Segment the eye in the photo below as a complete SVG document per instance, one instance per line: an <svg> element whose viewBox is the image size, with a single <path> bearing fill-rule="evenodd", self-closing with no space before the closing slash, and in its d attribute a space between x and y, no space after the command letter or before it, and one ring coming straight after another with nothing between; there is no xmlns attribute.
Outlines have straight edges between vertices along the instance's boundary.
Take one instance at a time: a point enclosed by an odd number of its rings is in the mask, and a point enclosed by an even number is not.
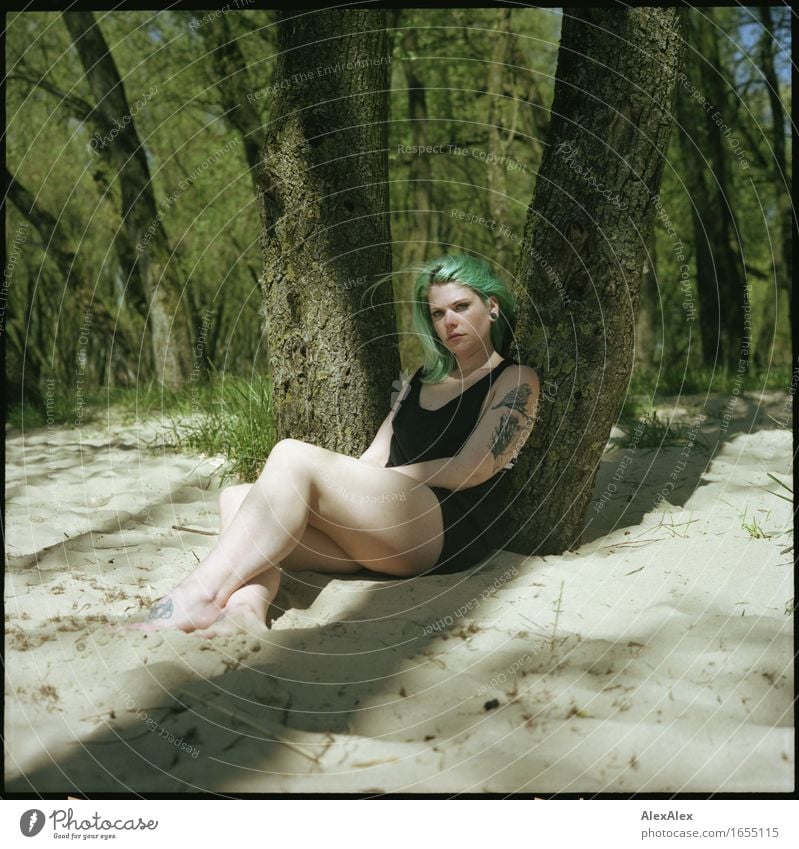
<svg viewBox="0 0 799 849"><path fill-rule="evenodd" d="M462 302L457 305L456 309L460 311L464 311L469 306L469 302Z"/></svg>
<svg viewBox="0 0 799 849"><path fill-rule="evenodd" d="M431 317L435 320L436 320L441 317L442 314L440 310L436 310L432 312L431 313Z"/></svg>

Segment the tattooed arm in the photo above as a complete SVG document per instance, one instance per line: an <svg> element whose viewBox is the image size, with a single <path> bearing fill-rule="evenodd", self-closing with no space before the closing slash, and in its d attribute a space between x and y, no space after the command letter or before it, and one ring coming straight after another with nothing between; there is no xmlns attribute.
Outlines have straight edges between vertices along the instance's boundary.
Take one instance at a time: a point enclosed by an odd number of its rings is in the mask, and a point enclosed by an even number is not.
<svg viewBox="0 0 799 849"><path fill-rule="evenodd" d="M496 381L492 399L487 405L477 425L467 441L455 457L434 460L396 468L424 484L455 490L476 486L511 465L529 437L535 422L535 415L539 394L539 382L536 372L528 366L513 366L505 369Z"/></svg>

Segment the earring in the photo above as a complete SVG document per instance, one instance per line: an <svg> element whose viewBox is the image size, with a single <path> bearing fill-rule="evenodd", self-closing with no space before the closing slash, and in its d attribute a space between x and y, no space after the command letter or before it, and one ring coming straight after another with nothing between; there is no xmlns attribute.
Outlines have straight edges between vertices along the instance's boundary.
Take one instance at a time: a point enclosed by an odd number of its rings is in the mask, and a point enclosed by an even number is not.
<svg viewBox="0 0 799 849"><path fill-rule="evenodd" d="M496 321L498 317L498 315L496 312L492 312L488 315L491 321Z"/></svg>

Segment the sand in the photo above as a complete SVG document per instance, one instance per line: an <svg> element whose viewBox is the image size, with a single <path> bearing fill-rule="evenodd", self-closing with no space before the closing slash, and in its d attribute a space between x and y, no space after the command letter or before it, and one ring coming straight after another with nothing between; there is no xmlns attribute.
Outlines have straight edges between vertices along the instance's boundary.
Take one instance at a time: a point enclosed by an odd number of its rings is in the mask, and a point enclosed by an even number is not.
<svg viewBox="0 0 799 849"><path fill-rule="evenodd" d="M787 493L768 473L789 486L792 447L783 392L742 395L731 409L726 398L685 398L662 406L662 414L684 422L704 445L621 448L611 441L602 461L581 549L561 556L530 557L499 550L478 571L397 582L360 574L336 577L309 572L284 580L269 638L231 637L207 641L180 632L116 633L107 624L145 608L182 578L214 544L221 460L147 448L165 429L156 421L128 423L112 416L101 425L7 432L5 769L7 791L29 793L401 793L785 792L793 789L792 517ZM720 431L725 408L734 412L728 427Z"/></svg>

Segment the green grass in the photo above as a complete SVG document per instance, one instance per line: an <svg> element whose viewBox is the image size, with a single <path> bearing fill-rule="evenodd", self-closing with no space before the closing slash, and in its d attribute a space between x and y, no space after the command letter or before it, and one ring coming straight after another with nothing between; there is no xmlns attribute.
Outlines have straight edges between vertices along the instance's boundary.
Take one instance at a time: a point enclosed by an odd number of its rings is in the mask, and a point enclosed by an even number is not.
<svg viewBox="0 0 799 849"><path fill-rule="evenodd" d="M746 522L746 514L744 514L744 519L742 522L742 529L746 531L752 539L764 539L771 535L767 534L759 524L756 517L753 516L750 522Z"/></svg>
<svg viewBox="0 0 799 849"><path fill-rule="evenodd" d="M80 399L81 407L76 393L54 390L50 395L45 392L41 401L19 403L8 407L5 412L6 422L13 427L22 430L27 430L52 426L75 426L78 419L85 424L97 420L100 409L100 396L97 392L84 394Z"/></svg>
<svg viewBox="0 0 799 849"><path fill-rule="evenodd" d="M254 379L232 378L217 379L204 389L205 396L200 418L188 424L177 421L175 425L176 447L188 449L207 454L222 454L227 460L221 477L253 481L257 478L276 439L271 401L271 387L268 378L259 376ZM195 398L195 406L199 401Z"/></svg>
<svg viewBox="0 0 799 849"><path fill-rule="evenodd" d="M239 478L249 482L256 479L275 441L269 378L259 375L247 379L214 374L204 383L194 382L175 393L154 382L127 389L121 388L84 394L80 416L83 423L97 422L114 413L126 424L157 416L170 422L170 434L152 447L166 447L225 457L226 463L221 472L222 478ZM51 425L76 427L77 398L54 391L51 398L46 398L39 404L16 404L6 409L6 421L12 426L26 431Z"/></svg>
<svg viewBox="0 0 799 849"><path fill-rule="evenodd" d="M688 371L682 365L658 370L637 368L632 375L629 391L634 395L673 395L711 392L727 394L737 387L742 391L751 391L764 389L785 390L791 383L791 367L787 365L777 365L766 370L751 367L739 376L735 369L713 369L705 367L691 368Z"/></svg>
<svg viewBox="0 0 799 849"><path fill-rule="evenodd" d="M625 434L616 440L616 444L624 448L630 447L645 448L661 447L669 445L686 445L689 440L687 434L690 429L689 425L671 423L660 418L655 409L643 410L637 405L631 403L630 408L623 410L617 423ZM701 443L697 435L692 442L696 444Z"/></svg>

